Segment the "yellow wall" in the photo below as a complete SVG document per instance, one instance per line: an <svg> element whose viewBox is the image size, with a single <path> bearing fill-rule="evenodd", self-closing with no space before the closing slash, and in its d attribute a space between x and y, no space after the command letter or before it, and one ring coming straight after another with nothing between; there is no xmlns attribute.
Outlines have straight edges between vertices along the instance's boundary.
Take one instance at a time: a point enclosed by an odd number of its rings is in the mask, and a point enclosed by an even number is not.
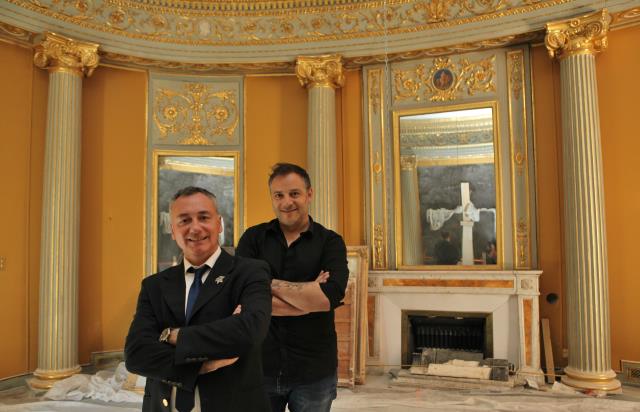
<svg viewBox="0 0 640 412"><path fill-rule="evenodd" d="M640 112L640 84L637 79L640 68L640 53L637 48L640 41L640 27L635 27L612 32L609 37L609 48L597 57L597 74L602 137L606 225L608 246L611 330L612 344L612 367L618 371L620 359L640 361L640 325L635 318L640 311L640 277L638 271L638 242L640 231L640 220L637 215L640 210L640 170L637 157L640 152L639 116Z"/></svg>
<svg viewBox="0 0 640 412"><path fill-rule="evenodd" d="M608 247L612 368L619 371L621 359L640 360L640 328L634 320L634 315L640 312L640 300L638 296L640 282L635 261L637 233L640 233L640 222L636 216L640 202L640 192L637 188L640 175L636 158L640 148L637 129L640 87L635 78L640 68L640 55L637 51L637 45L640 40L640 26L610 32L609 37L609 48L596 58L602 143L606 224ZM561 119L559 72L559 65L548 58L543 45L533 49L533 72L535 100L536 159L538 188L539 249L540 265L544 272L541 282L541 317L551 317L554 356L558 362L561 348L566 346L566 337L563 333L565 318L563 311L563 294L564 254L563 249ZM560 303L549 305L544 298L548 292L557 292L561 297ZM566 364L566 360L560 360L560 364Z"/></svg>
<svg viewBox="0 0 640 412"><path fill-rule="evenodd" d="M561 135L559 66L556 61L549 58L545 46L532 48L533 89L534 97L534 119L537 189L538 229L538 256L539 268L544 271L540 279L540 318L549 318L555 365L566 365L567 360L562 357L562 351L566 346L564 299L564 270L563 251L564 245L562 235L563 230L562 199L562 168ZM554 292L560 299L554 304L547 303L546 296Z"/></svg>
<svg viewBox="0 0 640 412"><path fill-rule="evenodd" d="M32 87L33 66L31 62L31 51L0 42L0 54L3 62L0 66L0 88L4 97L0 100L0 111L4 119L0 123L0 174L1 178L0 191L0 216L3 216L2 231L0 238L0 256L4 261L4 268L0 273L1 284L0 291L0 323L5 329L4 337L0 341L0 351L2 358L0 365L0 376L17 375L28 369L29 361L29 292L30 282L29 271L31 261L28 254L29 234L28 228L30 221L30 182Z"/></svg>
<svg viewBox="0 0 640 412"><path fill-rule="evenodd" d="M101 67L83 83L83 116L81 216L79 285L80 289L79 312L79 354L81 363L87 363L91 352L121 349L133 314L143 270L144 197L145 193L144 167L145 147L146 73Z"/></svg>
<svg viewBox="0 0 640 412"><path fill-rule="evenodd" d="M288 162L298 164L303 167L307 167L307 91L300 86L296 76L246 77L245 82L245 191L246 227L270 220L274 218L271 205L267 182L271 166L278 162Z"/></svg>
<svg viewBox="0 0 640 412"><path fill-rule="evenodd" d="M340 209L342 226L341 232L347 245L364 245L364 192L364 151L362 131L362 121L361 70L356 71L347 71L345 85L339 91L337 96L338 110L338 142L341 146L341 160L342 192L342 200Z"/></svg>

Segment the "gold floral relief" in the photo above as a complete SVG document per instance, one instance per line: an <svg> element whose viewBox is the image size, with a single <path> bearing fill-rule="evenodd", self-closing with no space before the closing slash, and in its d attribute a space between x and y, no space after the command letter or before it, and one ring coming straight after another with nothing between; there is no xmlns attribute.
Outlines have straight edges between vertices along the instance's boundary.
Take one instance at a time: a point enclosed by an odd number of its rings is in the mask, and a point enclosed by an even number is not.
<svg viewBox="0 0 640 412"><path fill-rule="evenodd" d="M374 231L374 240L373 257L374 269L382 269L386 268L386 257L384 251L384 239L385 235L383 227L381 224L376 224Z"/></svg>
<svg viewBox="0 0 640 412"><path fill-rule="evenodd" d="M412 70L393 69L394 102L412 99L417 102L424 99L435 102L451 101L461 97L463 93L472 96L479 92L494 92L496 88L494 80L496 74L495 67L495 54L493 56L474 62L466 58L461 58L455 63L450 57L439 57L434 59L432 65L428 68L423 64L419 64Z"/></svg>
<svg viewBox="0 0 640 412"><path fill-rule="evenodd" d="M513 95L515 100L519 100L521 96L522 92L523 82L523 76L522 57L520 53L508 54L508 69L510 74L511 80L512 89L511 91Z"/></svg>
<svg viewBox="0 0 640 412"><path fill-rule="evenodd" d="M166 139L171 136L181 144L196 145L215 144L220 136L226 139L226 143L232 142L239 122L239 112L237 102L236 92L229 90L213 90L212 86L199 83L185 83L182 90L178 91L164 88L155 91L153 106L153 119L162 139Z"/></svg>
<svg viewBox="0 0 640 412"><path fill-rule="evenodd" d="M156 1L114 0L6 0L9 2L29 10L88 29L129 37L168 43L226 46L337 40L377 36L384 32L392 35L457 25L525 13L569 2L570 0L440 0L351 1L313 6L309 3L296 6L287 1L270 2L260 9L237 2L183 1L174 0Z"/></svg>
<svg viewBox="0 0 640 412"><path fill-rule="evenodd" d="M382 179L382 168L380 152L376 151L375 155L375 159L373 165L373 170L375 174L376 183L380 184Z"/></svg>
<svg viewBox="0 0 640 412"><path fill-rule="evenodd" d="M521 218L518 222L516 228L516 233L517 237L516 242L516 254L517 258L516 267L519 268L524 268L529 266L527 255L529 255L528 251L529 247L528 226L524 218Z"/></svg>
<svg viewBox="0 0 640 412"><path fill-rule="evenodd" d="M380 103L380 71L369 71L369 92L368 96L369 100L369 105L372 109L373 114L378 114L379 107Z"/></svg>

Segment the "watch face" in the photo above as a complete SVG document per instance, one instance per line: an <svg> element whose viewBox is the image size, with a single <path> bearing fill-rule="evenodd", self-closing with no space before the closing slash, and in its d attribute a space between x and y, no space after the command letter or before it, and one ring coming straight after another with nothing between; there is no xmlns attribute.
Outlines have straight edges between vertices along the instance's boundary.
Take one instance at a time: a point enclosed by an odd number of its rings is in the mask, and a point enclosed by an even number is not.
<svg viewBox="0 0 640 412"><path fill-rule="evenodd" d="M170 333L171 329L169 328L165 328L161 333L159 340L161 342L165 342L168 340Z"/></svg>

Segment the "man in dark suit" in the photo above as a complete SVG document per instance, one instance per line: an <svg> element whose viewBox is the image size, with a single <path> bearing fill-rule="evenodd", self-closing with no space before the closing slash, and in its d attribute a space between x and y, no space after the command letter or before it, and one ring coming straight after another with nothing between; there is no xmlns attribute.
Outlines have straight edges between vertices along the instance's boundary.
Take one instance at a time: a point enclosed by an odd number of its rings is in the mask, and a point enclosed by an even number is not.
<svg viewBox="0 0 640 412"><path fill-rule="evenodd" d="M266 263L253 259L233 257L219 248L218 239L222 226L214 195L204 188L188 187L175 194L170 208L172 236L185 255L180 264L143 279L135 314L125 344L126 365L129 371L147 377L142 411L212 412L263 411L270 410L262 379L261 344L267 333L271 310L271 297L269 269Z"/></svg>

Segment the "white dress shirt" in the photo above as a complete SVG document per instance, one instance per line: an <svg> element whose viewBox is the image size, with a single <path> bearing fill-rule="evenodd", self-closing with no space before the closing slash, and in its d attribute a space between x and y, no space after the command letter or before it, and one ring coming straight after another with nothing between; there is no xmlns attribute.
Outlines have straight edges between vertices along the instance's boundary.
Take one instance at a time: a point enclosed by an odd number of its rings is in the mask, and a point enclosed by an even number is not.
<svg viewBox="0 0 640 412"><path fill-rule="evenodd" d="M189 268L193 267L196 269L203 265L201 265L196 267L184 257L183 263L184 261L185 291L185 316L187 306L188 296L190 288L193 283L195 275L193 272L188 272ZM208 265L210 269L202 275L202 284L204 284L221 253L221 248L219 247L203 264ZM201 412L199 392L198 388L196 385L194 397L194 407L191 412ZM175 407L176 391L176 387L173 387L171 394L171 412L178 412Z"/></svg>

